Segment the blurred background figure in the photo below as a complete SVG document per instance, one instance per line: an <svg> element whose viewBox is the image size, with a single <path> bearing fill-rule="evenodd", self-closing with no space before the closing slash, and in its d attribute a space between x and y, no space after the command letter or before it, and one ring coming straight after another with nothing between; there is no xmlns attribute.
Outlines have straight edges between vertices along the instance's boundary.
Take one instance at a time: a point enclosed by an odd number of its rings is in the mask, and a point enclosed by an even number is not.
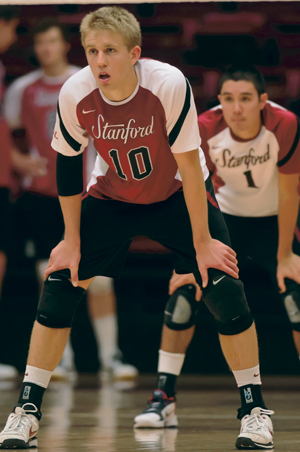
<svg viewBox="0 0 300 452"><path fill-rule="evenodd" d="M41 169L39 163L32 164L30 157L21 155L14 147L13 143L10 136L10 132L4 117L3 108L3 102L5 89L4 85L5 69L0 59L0 134L1 138L0 153L0 202L1 212L3 220L0 223L0 300L4 277L6 272L7 262L7 256L9 249L10 240L11 220L10 188L11 184L11 172L13 167L24 173L31 173L36 174ZM12 6L4 6L0 5L0 54L4 54L17 39L16 31L19 21L20 7ZM16 369L12 366L0 362L0 379L14 377L16 374Z"/></svg>

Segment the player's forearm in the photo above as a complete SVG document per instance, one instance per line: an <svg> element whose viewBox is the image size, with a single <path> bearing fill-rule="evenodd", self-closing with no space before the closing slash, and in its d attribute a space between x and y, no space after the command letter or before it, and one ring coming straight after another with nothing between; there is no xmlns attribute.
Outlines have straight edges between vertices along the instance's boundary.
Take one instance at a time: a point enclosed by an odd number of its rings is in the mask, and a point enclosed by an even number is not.
<svg viewBox="0 0 300 452"><path fill-rule="evenodd" d="M279 233L278 246L277 256L278 260L282 259L286 257L292 252L292 248L294 236L294 232L297 220L299 207L299 199L297 189L297 176L290 176L294 178L294 182L290 188L288 189L281 188L279 183L279 197L278 220Z"/></svg>
<svg viewBox="0 0 300 452"><path fill-rule="evenodd" d="M70 196L59 196L59 199L64 219L65 229L65 240L74 243L74 246L80 245L80 227L81 207L82 193L76 195Z"/></svg>
<svg viewBox="0 0 300 452"><path fill-rule="evenodd" d="M205 184L201 167L198 150L193 151L182 154L177 154L175 157L178 165L182 180L185 199L189 213L193 234L194 245L196 250L199 243L206 243L210 241L211 237L209 232L208 223L207 201Z"/></svg>

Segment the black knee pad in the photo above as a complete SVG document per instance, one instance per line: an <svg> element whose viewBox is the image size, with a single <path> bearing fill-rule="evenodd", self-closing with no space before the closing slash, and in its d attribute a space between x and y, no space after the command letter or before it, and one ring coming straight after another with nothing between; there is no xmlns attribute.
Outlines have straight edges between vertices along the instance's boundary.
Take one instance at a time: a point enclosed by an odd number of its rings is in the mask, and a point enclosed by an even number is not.
<svg viewBox="0 0 300 452"><path fill-rule="evenodd" d="M297 291L288 291L283 294L282 295L283 302L290 322L293 330L300 332L300 293Z"/></svg>
<svg viewBox="0 0 300 452"><path fill-rule="evenodd" d="M203 289L203 299L215 319L219 333L225 335L236 335L248 329L253 324L253 319L248 306L242 282L227 275L219 275L210 281L207 287Z"/></svg>
<svg viewBox="0 0 300 452"><path fill-rule="evenodd" d="M197 311L198 313L199 303L195 299L196 292L196 288L194 284L189 284L181 287L176 290L168 300L164 313L164 324L169 328L173 330L184 330L189 328L195 324Z"/></svg>
<svg viewBox="0 0 300 452"><path fill-rule="evenodd" d="M36 320L44 326L51 328L71 328L73 317L79 303L86 291L80 287L74 287L70 281L59 272L55 272L50 275L44 283L38 306Z"/></svg>

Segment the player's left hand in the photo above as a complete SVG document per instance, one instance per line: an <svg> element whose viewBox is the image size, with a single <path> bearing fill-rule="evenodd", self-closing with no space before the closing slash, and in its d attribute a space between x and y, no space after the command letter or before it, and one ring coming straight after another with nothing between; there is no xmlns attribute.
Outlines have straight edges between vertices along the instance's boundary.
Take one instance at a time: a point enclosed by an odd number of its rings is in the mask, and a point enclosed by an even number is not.
<svg viewBox="0 0 300 452"><path fill-rule="evenodd" d="M194 275L192 273L188 274L178 274L174 271L173 270L173 274L170 280L169 285L169 295L171 295L180 287L184 285L191 284L195 285L196 289L196 295L195 297L196 301L200 301L200 300L202 296L202 292L199 286L196 282Z"/></svg>
<svg viewBox="0 0 300 452"><path fill-rule="evenodd" d="M204 289L208 283L208 268L215 268L223 271L234 278L238 279L239 275L239 270L237 264L236 253L230 247L219 241L214 239L210 239L210 241L206 243L199 244L196 250L196 257L199 269L202 279L202 285Z"/></svg>
<svg viewBox="0 0 300 452"><path fill-rule="evenodd" d="M280 293L284 293L286 290L286 286L284 281L285 277L291 279L299 284L300 284L300 256L297 255L291 252L289 255L281 259L278 259L277 270L277 280L280 292Z"/></svg>

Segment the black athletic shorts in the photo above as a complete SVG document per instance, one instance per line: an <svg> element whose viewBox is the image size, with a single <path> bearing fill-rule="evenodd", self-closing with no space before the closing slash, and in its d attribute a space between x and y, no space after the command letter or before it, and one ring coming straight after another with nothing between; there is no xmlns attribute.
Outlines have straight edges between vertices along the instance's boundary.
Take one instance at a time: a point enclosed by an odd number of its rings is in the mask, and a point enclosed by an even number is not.
<svg viewBox="0 0 300 452"><path fill-rule="evenodd" d="M278 235L278 220L277 216L261 217L241 217L223 214L228 230L231 239L232 247L237 254L238 264L240 268L250 260L258 264L267 270L274 285L277 287L277 281L276 277L277 263ZM299 211L296 233L294 237L293 250L295 254L300 255L300 213ZM300 286L293 280L285 279L287 290L293 290L297 287L299 291ZM299 232L297 235L297 228Z"/></svg>
<svg viewBox="0 0 300 452"><path fill-rule="evenodd" d="M81 259L79 267L79 280L85 280L100 275L112 277L118 277L124 265L128 250L133 238L137 236L144 236L156 241L170 250L172 254L175 269L177 273L194 273L199 284L201 285L201 279L197 264L189 215L182 190L180 190L164 201L147 205L127 203L113 200L103 200L88 196L82 201L81 232ZM230 245L229 237L225 223L215 198L212 184L210 178L206 182L206 187L208 199L208 207L209 227L212 237ZM209 269L209 277L221 272L213 269ZM66 270L62 272L70 277L70 272Z"/></svg>
<svg viewBox="0 0 300 452"><path fill-rule="evenodd" d="M26 248L30 240L33 244L33 248L31 257L37 260L48 259L52 250L61 239L64 231L64 225L63 218L58 198L47 197L31 193L23 193L16 203L15 210L14 219L17 229L17 238L19 247L26 253Z"/></svg>
<svg viewBox="0 0 300 452"><path fill-rule="evenodd" d="M11 224L11 207L9 199L9 189L4 187L0 187L0 207L1 211L0 230L0 250L7 254L8 250L8 246L10 242Z"/></svg>

